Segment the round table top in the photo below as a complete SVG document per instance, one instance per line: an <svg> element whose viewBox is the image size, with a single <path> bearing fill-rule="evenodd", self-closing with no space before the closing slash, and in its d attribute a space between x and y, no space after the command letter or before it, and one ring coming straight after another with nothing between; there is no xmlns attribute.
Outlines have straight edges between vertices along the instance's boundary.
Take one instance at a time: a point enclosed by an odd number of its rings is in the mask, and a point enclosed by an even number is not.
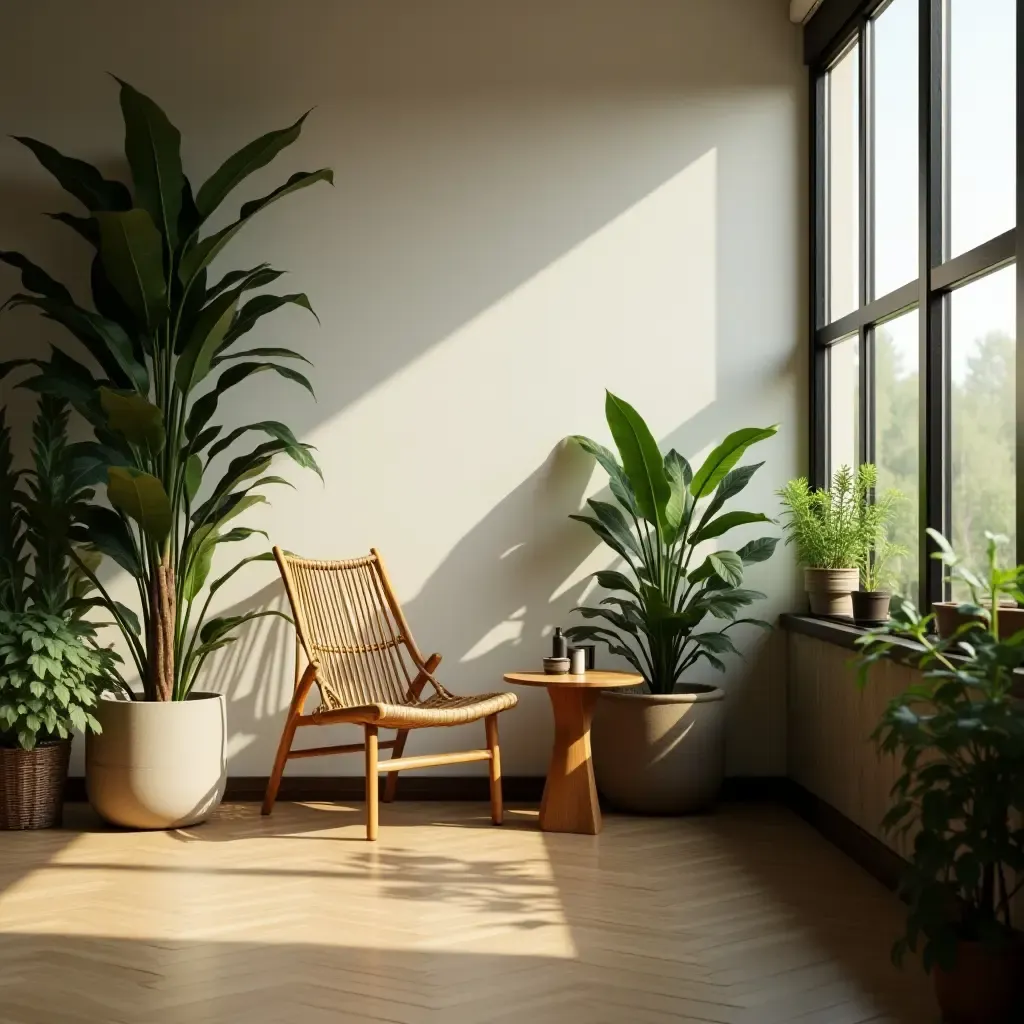
<svg viewBox="0 0 1024 1024"><path fill-rule="evenodd" d="M607 688L636 686L642 684L644 678L639 674L613 671L591 670L581 675L575 675L570 673L558 674L549 674L542 672L514 672L506 673L503 678L506 683L534 686L592 688Z"/></svg>

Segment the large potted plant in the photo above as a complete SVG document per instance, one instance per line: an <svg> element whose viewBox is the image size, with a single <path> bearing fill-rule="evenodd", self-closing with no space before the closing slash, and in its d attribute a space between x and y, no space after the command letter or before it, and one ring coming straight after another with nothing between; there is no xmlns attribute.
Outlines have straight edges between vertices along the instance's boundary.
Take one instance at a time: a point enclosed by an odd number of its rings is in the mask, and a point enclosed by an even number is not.
<svg viewBox="0 0 1024 1024"><path fill-rule="evenodd" d="M929 530L952 579L972 596L960 606L968 618L952 636L938 639L931 635L933 615L921 616L909 602L897 602L891 623L861 638L858 681L865 686L872 664L886 656L898 637L903 651L910 644L924 677L890 702L873 736L881 752L894 756L903 769L893 789L894 802L881 823L891 833L914 838L902 889L908 906L906 934L893 947L897 964L907 952L921 950L924 968L933 973L937 995L946 1020L971 1024L1024 1020L1024 939L1012 917L1012 901L1024 885L1024 707L1014 692L1015 675L1024 664L1024 631L1003 639L999 630L1000 597L1021 598L1024 567L1000 569L996 555L1005 538L988 535L988 574L981 580L962 565L944 536Z"/></svg>
<svg viewBox="0 0 1024 1024"><path fill-rule="evenodd" d="M865 464L854 474L848 466L842 466L836 471L829 488L812 489L805 477L790 480L778 493L783 506L783 525L787 535L787 544L795 545L798 562L804 567L805 589L808 594L811 613L819 616L853 618L852 594L859 586L859 557L863 547L859 520L870 491L869 475L873 468Z"/></svg>
<svg viewBox="0 0 1024 1024"><path fill-rule="evenodd" d="M33 426L32 460L26 469L16 470L9 429L0 411L0 829L44 828L59 824L73 732L99 729L93 713L99 694L109 683L116 656L97 645L94 626L81 618L89 606L88 585L70 562L68 548L71 526L92 494L73 473L74 447L67 444L67 407L60 399L43 396Z"/></svg>
<svg viewBox="0 0 1024 1024"><path fill-rule="evenodd" d="M262 531L238 525L238 516L265 499L264 488L286 481L267 472L275 457L286 454L303 468L317 469L309 445L299 442L285 424L269 418L228 429L216 420L221 397L259 372L273 372L312 391L308 379L289 362L303 358L287 347L243 348L241 343L260 318L288 304L312 310L305 294L243 296L281 276L266 264L225 272L214 284L207 279L210 265L254 216L272 203L316 182L333 180L330 169L296 173L272 192L241 205L238 216L206 235L203 227L238 185L297 139L304 119L261 137L231 155L195 193L182 168L179 132L155 103L122 81L120 99L132 187L103 177L97 169L31 138L18 139L86 210L87 216L55 215L91 247L91 309L78 305L65 287L19 253L0 253L0 259L20 269L24 291L7 300L7 307L30 306L66 327L84 359L55 348L48 359L20 360L36 368L27 385L44 394L65 396L90 425L95 439L81 452L79 472L105 486L108 505L93 504L86 514L79 535L120 565L136 581L138 614L114 600L86 562L73 554L80 571L92 581L120 630L140 689L123 685L134 700L103 699L96 713L104 731L87 745L87 786L90 799L103 818L140 829L201 822L220 802L226 778L224 696L197 688L203 664L245 622L277 611L256 610L237 616L207 617L211 598L240 568L270 553L250 554L210 582L213 557L222 544L243 541ZM253 436L259 442L228 458Z"/></svg>
<svg viewBox="0 0 1024 1024"><path fill-rule="evenodd" d="M768 628L767 622L739 616L741 610L765 595L742 587L744 566L769 559L777 543L776 537L760 537L732 550L719 547L731 529L771 521L762 512L722 511L726 502L742 491L761 464L736 467L748 447L777 433L775 426L734 431L710 454L696 472L675 449L663 456L643 419L631 405L608 392L605 415L619 456L587 437L572 438L607 471L614 503L593 499L587 502L593 515L577 515L622 561L622 568L596 572L596 581L607 593L598 604L579 607L576 612L595 623L571 626L565 633L572 639L598 641L633 665L646 681L642 693L606 692L597 701L592 734L596 780L603 795L621 809L642 813L681 813L705 807L716 799L724 773L724 692L717 687L684 682L685 673L703 660L716 670L725 671L722 655L737 652L730 631L745 624Z"/></svg>

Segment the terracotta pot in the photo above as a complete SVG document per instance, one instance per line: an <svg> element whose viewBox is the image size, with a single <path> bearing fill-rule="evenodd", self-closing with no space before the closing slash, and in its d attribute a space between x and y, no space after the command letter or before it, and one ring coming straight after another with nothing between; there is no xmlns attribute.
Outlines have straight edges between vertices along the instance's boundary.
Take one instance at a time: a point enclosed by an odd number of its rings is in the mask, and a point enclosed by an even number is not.
<svg viewBox="0 0 1024 1024"><path fill-rule="evenodd" d="M830 569L816 568L804 568L805 589L809 598L811 613L818 616L853 618L853 610L851 594L859 588L859 571L855 568Z"/></svg>
<svg viewBox="0 0 1024 1024"><path fill-rule="evenodd" d="M596 782L600 793L614 808L640 814L676 815L705 809L716 801L724 775L724 691L715 687L694 685L669 695L615 691L601 692L596 705L591 735Z"/></svg>
<svg viewBox="0 0 1024 1024"><path fill-rule="evenodd" d="M964 615L957 610L959 602L936 602L933 606L936 628L940 637L947 638L955 633L959 627L969 621L983 621L976 616ZM1024 628L1024 608L1009 604L999 604L999 637L1004 640L1009 638Z"/></svg>
<svg viewBox="0 0 1024 1024"><path fill-rule="evenodd" d="M109 823L135 829L165 829L196 824L206 820L222 800L226 782L226 719L224 695L194 691L186 701L153 702L100 699L96 713L104 732L87 737L86 779L88 799L96 811Z"/></svg>
<svg viewBox="0 0 1024 1024"><path fill-rule="evenodd" d="M65 782L67 778L71 739L39 743L33 750L0 747L0 830L36 829L54 827L61 823Z"/></svg>
<svg viewBox="0 0 1024 1024"><path fill-rule="evenodd" d="M1024 937L1018 933L1004 948L994 949L975 941L958 942L955 965L949 972L936 967L933 973L936 994L945 1024L1009 1024L1023 1019L1024 996Z"/></svg>
<svg viewBox="0 0 1024 1024"><path fill-rule="evenodd" d="M882 624L888 620L891 597L891 593L887 591L854 591L851 595L854 622L859 625L869 626Z"/></svg>

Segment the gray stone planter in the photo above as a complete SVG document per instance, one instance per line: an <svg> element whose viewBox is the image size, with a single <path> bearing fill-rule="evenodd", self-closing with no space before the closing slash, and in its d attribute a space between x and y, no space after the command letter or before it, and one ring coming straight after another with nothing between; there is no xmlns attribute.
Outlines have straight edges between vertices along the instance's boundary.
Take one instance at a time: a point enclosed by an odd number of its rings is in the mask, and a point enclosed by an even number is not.
<svg viewBox="0 0 1024 1024"><path fill-rule="evenodd" d="M724 776L724 691L713 686L684 686L679 693L664 695L617 691L602 692L597 702L592 729L592 746L597 787L602 797L615 809L638 814L676 815L705 809L716 802Z"/></svg>

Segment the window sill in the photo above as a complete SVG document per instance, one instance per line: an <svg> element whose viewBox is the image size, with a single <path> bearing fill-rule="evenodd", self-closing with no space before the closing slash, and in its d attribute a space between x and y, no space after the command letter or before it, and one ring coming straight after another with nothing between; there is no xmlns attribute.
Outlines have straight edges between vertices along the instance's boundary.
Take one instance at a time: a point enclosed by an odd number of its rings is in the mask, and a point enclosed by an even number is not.
<svg viewBox="0 0 1024 1024"><path fill-rule="evenodd" d="M852 651L861 651L859 639L868 633L868 629L855 625L851 622L817 617L809 615L788 613L780 616L780 626L786 631L812 637ZM914 665L921 652L916 646L909 641L890 636L889 640L893 645L886 656L901 663Z"/></svg>

